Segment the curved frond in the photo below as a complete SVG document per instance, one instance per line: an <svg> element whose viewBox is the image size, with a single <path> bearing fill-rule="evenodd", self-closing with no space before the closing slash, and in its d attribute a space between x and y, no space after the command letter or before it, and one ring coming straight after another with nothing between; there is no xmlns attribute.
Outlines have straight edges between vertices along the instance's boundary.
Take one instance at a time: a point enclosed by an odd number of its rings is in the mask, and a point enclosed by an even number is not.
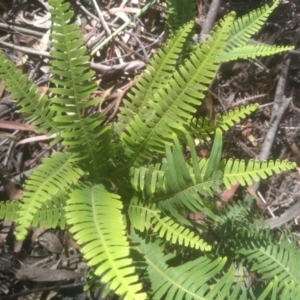
<svg viewBox="0 0 300 300"><path fill-rule="evenodd" d="M294 282L296 286L300 286L300 254L294 239L291 240L283 237L283 241L277 244L272 243L268 243L264 245L258 243L254 240L250 243L246 244L243 249L239 250L250 266L251 271L260 273L263 280L271 280L276 276L278 279L278 288L281 289L286 285L292 284Z"/></svg>
<svg viewBox="0 0 300 300"><path fill-rule="evenodd" d="M174 244L178 244L187 247L198 249L202 251L211 251L211 246L209 245L192 231L190 229L179 224L169 217L161 218L157 213L152 221L153 223L153 231L158 233L159 237L160 237L168 241L170 241Z"/></svg>
<svg viewBox="0 0 300 300"><path fill-rule="evenodd" d="M267 161L259 162L261 161L250 160L246 166L245 160L237 160L229 159L225 164L223 181L227 189L238 182L243 186L246 185L250 185L254 182L257 182L261 179L265 179L269 176L280 173L287 170L291 170L295 168L296 164L291 162L287 162L278 160L274 161Z"/></svg>
<svg viewBox="0 0 300 300"><path fill-rule="evenodd" d="M255 104L251 104L244 106L237 107L233 110L229 110L227 114L218 114L217 117L216 123L216 127L222 129L223 131L227 131L230 127L232 127L237 123L246 118L251 114L258 109L259 105L258 103L253 103Z"/></svg>
<svg viewBox="0 0 300 300"><path fill-rule="evenodd" d="M132 247L142 255L148 266L146 271L147 273L147 278L151 283L151 299L171 299L175 300L190 299L215 299L217 294L219 299L229 299L227 298L234 279L234 269L231 269L216 280L214 278L220 275L226 264L226 258L218 258L214 260L207 257L201 257L197 259L180 265L176 267L169 267L167 261L169 257L164 255L162 248L159 245L159 240L147 243L136 234L132 232L131 236L134 243L137 243ZM212 281L215 283L211 285Z"/></svg>
<svg viewBox="0 0 300 300"><path fill-rule="evenodd" d="M253 59L257 57L263 56L267 56L276 54L294 49L294 47L286 46L271 46L262 44L260 45L245 45L241 47L235 48L227 52L222 53L219 57L220 62L226 62L235 60L240 59L247 59L251 58Z"/></svg>
<svg viewBox="0 0 300 300"><path fill-rule="evenodd" d="M279 0L274 0L272 6L266 5L253 11L246 15L238 19L234 22L229 34L229 38L226 46L224 49L225 52L229 52L233 49L245 45L252 35L253 35L259 31L265 23L268 17L279 4Z"/></svg>
<svg viewBox="0 0 300 300"><path fill-rule="evenodd" d="M129 100L124 100L124 107L120 107L120 113L118 117L125 125L134 119L134 116L140 113L144 116L146 116L152 113L152 108L149 107L146 100L150 98L156 90L164 86L169 80L171 78L176 66L180 54L182 50L183 43L185 42L188 35L191 31L195 23L190 22L178 30L167 42L153 57L150 61L146 69L141 76L139 76L136 83L128 95ZM119 123L118 126L125 126Z"/></svg>
<svg viewBox="0 0 300 300"><path fill-rule="evenodd" d="M254 104L250 104L246 106L237 107L233 110L229 110L227 114L218 114L215 122L211 121L208 117L198 119L198 120L192 119L190 126L190 133L194 135L200 142L207 141L211 140L211 137L215 132L218 128L224 131L227 131L237 123L249 116L252 113L259 107L259 104L255 103Z"/></svg>
<svg viewBox="0 0 300 300"><path fill-rule="evenodd" d="M45 202L60 192L64 191L70 187L70 185L76 183L83 174L82 170L76 167L72 162L72 156L69 154L61 153L57 152L49 158L44 159L42 164L38 166L36 170L30 174L30 178L26 181L25 188L22 194L22 200L23 202L20 206L17 231L17 238L21 240L26 236L27 229L31 224L35 215Z"/></svg>
<svg viewBox="0 0 300 300"><path fill-rule="evenodd" d="M98 113L86 116L87 110L100 102L96 99L90 99L89 96L97 89L97 85L92 79L94 72L90 71L89 57L85 55L86 51L83 39L80 39L81 32L76 29L76 24L69 24L70 20L74 15L70 8L70 3L63 3L63 0L50 0L52 19L53 24L51 36L52 42L52 48L51 55L54 59L51 60L51 69L53 76L50 81L56 86L51 88L51 91L55 96L52 100L54 104L51 109L57 112L57 116L53 118L54 123L60 128L63 139L63 145L68 146L68 151L74 154L77 160L83 160L81 167L93 173L93 177L100 177L100 170L101 166L106 164L108 159L111 154L110 144L111 140L111 130L110 126L100 127L105 119Z"/></svg>
<svg viewBox="0 0 300 300"><path fill-rule="evenodd" d="M46 95L43 95L39 92L37 87L32 80L28 80L27 76L23 74L21 70L14 66L12 62L6 59L6 58L0 51L0 78L5 80L6 89L10 94L11 99L17 100L17 105L21 107L19 111L25 114L25 118L34 120L31 124L38 127L35 133L41 133L46 131L47 135L58 134L59 130L52 121L53 117L57 114L51 110L52 103ZM58 135L52 142L52 145L61 139Z"/></svg>
<svg viewBox="0 0 300 300"><path fill-rule="evenodd" d="M123 207L119 196L108 192L103 185L94 185L80 184L70 192L70 197L67 201L66 212L66 216L70 229L78 243L84 245L81 251L90 267L95 267L94 275L101 276L101 281L109 286L110 289L114 291L125 299L145 299L145 294L138 292L143 289L141 284L137 283L138 277L135 273L135 269L132 264L132 260L129 256L130 249L126 236L126 228L121 211Z"/></svg>
<svg viewBox="0 0 300 300"><path fill-rule="evenodd" d="M158 236L167 241L171 241L172 244L177 244L196 249L200 249L202 251L210 251L211 247L192 231L188 228L181 225L176 222L171 218L167 216L163 217L161 215L161 211L153 204L149 207L146 206L137 201L133 200L130 205L128 213L131 221L132 226L142 232L146 229L147 231L151 226L151 231L158 233Z"/></svg>
<svg viewBox="0 0 300 300"><path fill-rule="evenodd" d="M152 108L152 114L146 117L137 114L120 136L125 148L125 155L129 158L131 167L135 163L141 163L146 161L151 158L154 152L159 153L164 152L165 145L173 145L173 133L178 134L178 132L186 132L185 127L189 124L193 114L196 110L195 106L199 105L204 97L203 91L207 90L208 86L213 78L218 67L217 58L221 53L225 43L235 14L229 14L213 32L210 38L200 45L185 63L185 66L179 67L179 72L175 72L173 77L164 87L157 90L152 97L146 100L147 105Z"/></svg>

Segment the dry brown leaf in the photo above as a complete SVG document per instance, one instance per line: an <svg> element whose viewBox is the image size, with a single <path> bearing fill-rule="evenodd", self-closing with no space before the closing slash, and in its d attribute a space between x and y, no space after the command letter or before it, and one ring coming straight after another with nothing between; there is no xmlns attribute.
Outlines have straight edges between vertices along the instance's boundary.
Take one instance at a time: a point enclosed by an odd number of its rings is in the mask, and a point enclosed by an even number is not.
<svg viewBox="0 0 300 300"><path fill-rule="evenodd" d="M231 186L231 188L229 189L224 190L221 196L224 201L227 202L231 199L236 192L236 191L240 184L238 183L236 184Z"/></svg>
<svg viewBox="0 0 300 300"><path fill-rule="evenodd" d="M47 231L48 232L45 232L37 238L38 243L50 252L55 253L59 253L60 255L63 251L63 247L59 239L56 234L52 233Z"/></svg>
<svg viewBox="0 0 300 300"><path fill-rule="evenodd" d="M242 135L245 137L247 137L251 134L253 127L252 123L248 122L247 122L243 128L242 131Z"/></svg>

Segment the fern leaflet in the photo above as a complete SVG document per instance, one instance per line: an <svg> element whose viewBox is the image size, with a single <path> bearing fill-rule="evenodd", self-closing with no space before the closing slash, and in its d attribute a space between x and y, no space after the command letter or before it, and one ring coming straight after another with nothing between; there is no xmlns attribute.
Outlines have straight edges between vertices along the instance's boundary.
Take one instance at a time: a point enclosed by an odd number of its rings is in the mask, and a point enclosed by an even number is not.
<svg viewBox="0 0 300 300"><path fill-rule="evenodd" d="M145 294L139 292L142 288L141 284L136 283L139 278L134 274L135 270L132 264L132 260L129 256L129 244L125 235L125 225L121 214L122 204L118 195L109 193L102 185L89 185L79 184L71 193L65 209L68 222L71 226L70 230L74 235L79 244L84 244L82 252L90 267L96 266L95 275L100 276L103 283L107 283L110 289L113 290L126 299L145 299Z"/></svg>

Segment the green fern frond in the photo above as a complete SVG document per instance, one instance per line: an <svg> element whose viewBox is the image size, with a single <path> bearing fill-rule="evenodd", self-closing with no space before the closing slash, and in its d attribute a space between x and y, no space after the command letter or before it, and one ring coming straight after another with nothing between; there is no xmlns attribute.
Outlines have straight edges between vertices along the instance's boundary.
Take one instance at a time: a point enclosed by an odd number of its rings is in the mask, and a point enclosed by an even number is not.
<svg viewBox="0 0 300 300"><path fill-rule="evenodd" d="M217 117L216 123L216 127L222 129L223 131L227 131L230 127L232 127L237 123L249 116L251 114L258 109L259 105L259 104L255 103L254 104L250 104L245 106L237 107L233 110L229 110L227 114L218 114Z"/></svg>
<svg viewBox="0 0 300 300"><path fill-rule="evenodd" d="M234 18L234 14L230 14L221 21L221 25L216 27L210 38L199 46L191 56L190 59L185 62L185 66L181 66L178 72L174 72L174 77L168 82L164 88L160 88L150 99L147 99L147 103L152 109L153 114L147 117L139 115L135 116L134 122L130 122L129 126L122 133L120 137L125 147L125 154L130 160L130 166L134 165L135 162L140 163L147 161L155 153L163 153L166 145L173 145L173 133L186 132L185 127L189 124L193 114L196 110L195 106L199 105L204 97L203 91L207 90L208 86L215 74L218 67L217 60L217 56L221 54L226 39Z"/></svg>
<svg viewBox="0 0 300 300"><path fill-rule="evenodd" d="M196 249L203 251L211 251L211 246L209 245L192 231L190 229L179 224L169 217L162 218L156 213L153 220L152 219L153 225L153 231L158 233L159 236L167 241L171 241L173 244L177 244Z"/></svg>
<svg viewBox="0 0 300 300"><path fill-rule="evenodd" d="M87 109L99 104L99 100L87 98L97 89L96 83L91 80L95 73L89 70L89 57L85 55L86 51L83 39L79 38L81 34L76 28L76 24L68 24L74 14L70 10L70 3L63 3L63 0L51 0L49 2L52 7L50 11L52 15L52 21L53 23L51 36L52 42L52 48L51 55L54 59L51 62L51 70L54 75L51 81L56 86L51 88L51 92L56 96L52 99L54 105L50 108L58 114L53 120L62 131L63 145L68 146L68 151L75 155L74 159L83 161L81 165L82 168L89 171L94 178L100 177L101 172L99 168L107 163L108 158L111 153L110 143L111 139L111 131L110 126L100 127L104 119L98 112L87 117L85 113Z"/></svg>
<svg viewBox="0 0 300 300"><path fill-rule="evenodd" d="M157 208L155 204L152 204L147 206L143 205L137 196L134 196L132 199L128 209L128 214L131 224L133 227L141 232L144 232L144 230L148 230L151 226L153 217L156 213L160 214L160 210Z"/></svg>
<svg viewBox="0 0 300 300"><path fill-rule="evenodd" d="M203 169L201 170L201 174L198 178L202 177L203 180L206 180L212 177L212 175L215 171L219 169L221 159L222 151L222 133L220 129L217 129L215 133L215 137L213 145L211 150L211 154L208 160L207 159L207 163L203 164ZM191 151L194 169L196 167L198 171L198 169L196 166L196 155L195 148L193 144L191 144L191 139L192 138L188 137L188 141L190 149L194 149L192 150ZM201 166L201 161L200 164Z"/></svg>
<svg viewBox="0 0 300 300"><path fill-rule="evenodd" d="M244 160L237 160L229 159L225 164L223 181L227 189L238 182L243 186L247 184L247 185L251 185L253 182L257 182L261 179L265 179L269 176L274 174L278 174L284 171L291 170L295 168L296 164L291 162L287 162L278 160L274 161L263 161L263 162L251 160L248 162L247 167Z"/></svg>
<svg viewBox="0 0 300 300"><path fill-rule="evenodd" d="M142 233L145 229L148 230L151 226L151 232L158 233L158 236L167 241L171 241L172 244L177 244L196 249L200 249L202 251L210 251L212 247L205 242L191 230L177 223L169 217L161 217L161 211L153 204L149 207L146 206L139 202L134 199L130 205L128 212L131 223L134 228L140 230Z"/></svg>
<svg viewBox="0 0 300 300"><path fill-rule="evenodd" d="M182 50L183 43L185 42L188 35L191 31L195 23L190 22L178 30L158 52L153 57L150 61L146 69L141 76L139 76L135 85L132 89L130 93L127 94L130 101L124 100L125 107L120 107L120 113L118 117L124 124L128 124L130 121L134 120L134 116L140 113L145 116L152 114L152 109L148 107L146 100L150 98L156 90L164 86L168 82L172 75L178 62L178 58ZM118 126L125 126L119 123Z"/></svg>
<svg viewBox="0 0 300 300"><path fill-rule="evenodd" d="M171 33L173 33L177 31L180 27L189 22L195 19L196 15L196 2L193 0L185 1L183 6L183 2L180 0L167 0L167 10L166 21L169 27Z"/></svg>
<svg viewBox="0 0 300 300"><path fill-rule="evenodd" d="M43 203L41 207L34 216L33 220L32 221L32 226L35 226L41 228L56 228L58 225L61 230L65 229L66 222L65 215L66 197L67 196L62 193L57 194L59 195L53 196L52 195L51 200L47 200L47 201Z"/></svg>
<svg viewBox="0 0 300 300"><path fill-rule="evenodd" d="M279 4L279 0L274 0L272 6L270 7L267 5L251 12L238 19L234 22L229 34L229 38L226 46L224 49L225 52L229 52L234 49L243 46L249 40L251 36L258 32L265 23L268 17Z"/></svg>
<svg viewBox="0 0 300 300"><path fill-rule="evenodd" d="M221 183L223 177L222 172L218 171L221 156L222 140L222 134L220 130L217 130L215 141L212 148L210 160L201 159L199 163L194 143L191 137L187 138L189 146L191 150L192 162L192 167L186 162L182 149L178 140L174 140L175 144L172 151L170 147L166 146L166 158L163 162L163 168L165 171L165 182L166 192L155 195L151 200L152 202L157 203L161 210L170 212L175 218L178 217L177 212L179 208L192 212L202 212L213 219L219 218L213 213L214 202L210 201L204 201L205 198L213 195Z"/></svg>
<svg viewBox="0 0 300 300"><path fill-rule="evenodd" d="M164 183L164 172L162 169L162 164L158 164L154 165L150 165L149 167L132 167L130 170L131 183L136 191L145 191L146 195L151 195L155 193L157 189L161 190L165 190Z"/></svg>
<svg viewBox="0 0 300 300"><path fill-rule="evenodd" d="M270 46L262 44L260 45L245 45L241 47L235 48L229 51L230 52L225 52L219 56L220 63L221 62L226 62L235 60L240 59L247 59L251 58L253 59L257 57L264 56L268 56L280 53L294 49L294 47L286 46Z"/></svg>
<svg viewBox="0 0 300 300"><path fill-rule="evenodd" d="M10 92L10 96L13 100L17 100L17 105L21 107L19 110L21 113L25 113L25 118L33 121L31 124L38 127L35 133L41 133L46 131L48 136L59 133L58 128L52 123L52 119L57 114L53 111L51 111L51 102L46 95L42 96L38 90L36 85L23 74L21 70L14 66L12 62L7 60L5 56L0 51L0 78L5 80L6 91ZM52 145L62 139L58 136L52 141Z"/></svg>
<svg viewBox="0 0 300 300"><path fill-rule="evenodd" d="M223 205L221 210L220 208L220 213L222 220L223 218L223 223L227 222L229 219L231 223L233 223L237 221L241 222L245 220L249 214L249 207L252 205L253 201L253 197L249 197L242 201L232 203L230 202L225 204L225 202Z"/></svg>
<svg viewBox="0 0 300 300"><path fill-rule="evenodd" d="M0 219L2 220L16 222L18 221L18 214L20 207L20 203L17 201L7 201L5 202L0 204Z"/></svg>
<svg viewBox="0 0 300 300"><path fill-rule="evenodd" d="M66 216L70 229L78 243L84 245L81 251L90 267L95 267L95 275L100 276L102 282L108 284L109 288L114 291L125 299L145 299L145 293L137 293L142 289L142 285L137 283L139 277L135 275L135 270L132 264L132 260L129 256L129 244L125 235L126 229L121 212L123 206L118 195L110 193L101 185L90 185L80 184L71 191L69 200L67 200L66 212Z"/></svg>
<svg viewBox="0 0 300 300"><path fill-rule="evenodd" d="M299 299L300 297L300 287L296 282L292 281L288 284L286 283L282 292L283 293L279 293L279 291L275 290L274 286L273 289L273 297L272 299L276 300L276 296L278 300L278 294L280 298L280 299L287 300ZM278 287L278 279L279 278L275 277L277 285Z"/></svg>
<svg viewBox="0 0 300 300"><path fill-rule="evenodd" d="M194 141L190 135L186 136L192 159L192 166L186 163L185 158L178 140L175 140L174 154L169 148L167 159L163 159L163 163L149 166L150 167L131 168L131 182L136 191L142 191L148 197L156 200L152 201L161 201L157 199L164 199L170 195L167 191L168 189L166 183L166 172L170 176L168 180L170 188L177 187L179 193L181 187L185 186L185 188L190 184L194 185L201 184L198 186L200 194L203 188L204 196L212 195L213 185L216 189L216 185L205 183L205 180L210 179L213 181L212 177L222 175L219 173L213 171L218 170L220 162L222 149L222 133L220 129L216 129L215 141L211 153L211 160L202 159L199 163ZM172 180L179 180L177 183ZM180 183L180 181L184 182L186 183Z"/></svg>
<svg viewBox="0 0 300 300"><path fill-rule="evenodd" d="M248 243L239 251L249 264L251 271L260 273L262 277L262 280L270 280L277 276L278 280L278 288L281 289L286 285L290 284L293 282L298 286L300 286L300 270L299 266L300 254L298 249L297 251L296 241L291 241L284 238L279 244L269 243L263 245L254 240L250 243Z"/></svg>
<svg viewBox="0 0 300 300"><path fill-rule="evenodd" d="M211 140L211 137L215 132L218 128L224 131L227 131L237 123L244 119L255 111L259 106L259 104L255 103L245 106L237 107L233 110L229 110L228 113L218 114L216 118L215 122L211 120L207 117L201 118L197 120L193 119L190 125L190 133L194 135L200 142L208 141Z"/></svg>
<svg viewBox="0 0 300 300"><path fill-rule="evenodd" d="M282 289L279 285L279 280L277 276L274 277L274 278L260 295L257 299L259 300L268 299L275 300L279 299L284 300L291 300L298 299L300 296L300 286L292 280L290 283L285 283L284 287Z"/></svg>
<svg viewBox="0 0 300 300"><path fill-rule="evenodd" d="M197 259L181 265L177 267L169 267L167 263L169 257L164 255L160 245L160 240L149 243L145 243L136 233L132 232L131 236L134 243L134 249L142 254L148 266L146 271L147 277L151 283L151 299L172 299L176 300L189 299L215 299L217 294L219 299L227 299L228 293L234 279L234 269L230 270L218 279L218 283L213 279L221 273L225 266L226 262L226 258L218 258L214 260L203 256ZM214 282L213 289L211 283Z"/></svg>
<svg viewBox="0 0 300 300"><path fill-rule="evenodd" d="M25 185L25 189L22 194L22 203L20 206L17 231L17 238L21 240L26 236L27 229L31 224L34 217L38 211L47 200L51 200L51 198L60 192L64 191L70 187L70 185L76 183L83 174L82 170L76 167L72 162L72 155L58 152L48 158L44 159L42 164L38 166L36 170L31 174Z"/></svg>

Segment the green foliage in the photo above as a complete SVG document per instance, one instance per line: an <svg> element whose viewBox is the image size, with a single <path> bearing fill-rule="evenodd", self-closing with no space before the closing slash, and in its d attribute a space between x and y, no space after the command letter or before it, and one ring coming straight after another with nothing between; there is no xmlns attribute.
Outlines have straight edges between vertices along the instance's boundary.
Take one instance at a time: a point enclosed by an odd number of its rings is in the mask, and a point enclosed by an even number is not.
<svg viewBox="0 0 300 300"><path fill-rule="evenodd" d="M261 177L261 179L265 179L273 174L273 173L278 174L284 171L294 169L295 166L294 163L289 163L282 161L276 160L275 162L271 160L271 161L267 162L267 161L262 162L251 160L248 162L247 167L244 160L234 160L230 159L225 163L226 165L224 171L224 178L223 178L225 186L229 189L231 185L237 184L237 180L242 186L246 185L250 185L253 181L259 181Z"/></svg>
<svg viewBox="0 0 300 300"><path fill-rule="evenodd" d="M19 216L18 236L21 238L26 235L27 229L31 224L33 219L45 201L49 200L63 190L67 190L72 184L76 183L79 177L84 174L82 170L74 166L71 162L72 156L64 153L56 153L51 157L45 159L43 164L42 164L37 168L26 182L25 189L23 193L21 209L22 212Z"/></svg>
<svg viewBox="0 0 300 300"><path fill-rule="evenodd" d="M119 196L108 192L103 185L94 185L80 184L71 192L70 197L65 208L67 212L66 217L70 226L70 230L76 239L81 244L85 244L81 251L87 261L90 268L96 266L94 274L99 276L104 274L100 280L104 283L109 283L110 289L121 295L125 295L129 299L143 299L143 296L136 293L142 289L142 284L135 284L138 280L132 260L129 256L129 243L125 234L125 224L121 212L122 208L122 204Z"/></svg>
<svg viewBox="0 0 300 300"><path fill-rule="evenodd" d="M253 11L246 15L236 20L230 30L229 36L226 47L224 47L224 52L231 52L231 50L244 46L251 37L252 36L259 31L266 21L269 16L278 5L280 0L274 0L272 6L265 5L265 6Z"/></svg>
<svg viewBox="0 0 300 300"><path fill-rule="evenodd" d="M190 126L190 132L202 142L206 140L211 140L211 137L218 128L224 131L228 131L230 127L244 119L249 115L255 111L258 107L260 106L256 103L250 105L238 107L233 110L229 110L227 114L218 114L216 119L214 122L207 117L192 120Z"/></svg>
<svg viewBox="0 0 300 300"><path fill-rule="evenodd" d="M91 284L97 279L106 286L105 294L112 291L126 299L296 299L299 292L300 275L298 266L299 256L296 243L288 231L273 235L265 224L251 208L253 199L248 198L233 204L223 204L220 209L220 192L234 184L248 185L273 174L294 168L295 164L283 161L258 162L251 160L246 164L243 160L222 159L222 134L257 109L257 104L237 108L227 114L217 116L214 122L205 117L197 120L193 117L217 71L220 62L236 59L269 55L291 49L287 47L251 46L245 44L250 36L259 30L278 2L255 11L236 21L234 12L227 15L213 30L208 38L195 46L193 52L181 63L185 45L193 28L194 2L186 6L177 22L174 14L181 13L182 1L169 1L168 22L174 34L154 57L125 100L115 123L104 125L104 118L100 113L86 114L89 109L98 105L98 100L89 97L96 89L83 41L75 25L70 23L73 14L62 0L48 0L52 7L51 98L40 95L36 86L0 54L0 75L11 95L27 118L35 118L34 124L38 127L37 132L47 131L49 135L56 134L55 142L62 142L64 153L56 153L42 162L26 181L21 203L7 202L1 205L1 218L17 222L17 239L24 239L30 226L68 228L82 248L83 257L91 268ZM195 143L196 137L200 142L213 138L213 144L209 159L198 159ZM186 217L192 213L201 214L203 218L200 225ZM251 279L250 272L256 273L256 282Z"/></svg>
<svg viewBox="0 0 300 300"><path fill-rule="evenodd" d="M196 17L196 5L195 1L188 1L182 2L182 0L167 0L167 8L168 6L167 12L166 21L169 27L171 33L173 34L181 27L192 20Z"/></svg>

